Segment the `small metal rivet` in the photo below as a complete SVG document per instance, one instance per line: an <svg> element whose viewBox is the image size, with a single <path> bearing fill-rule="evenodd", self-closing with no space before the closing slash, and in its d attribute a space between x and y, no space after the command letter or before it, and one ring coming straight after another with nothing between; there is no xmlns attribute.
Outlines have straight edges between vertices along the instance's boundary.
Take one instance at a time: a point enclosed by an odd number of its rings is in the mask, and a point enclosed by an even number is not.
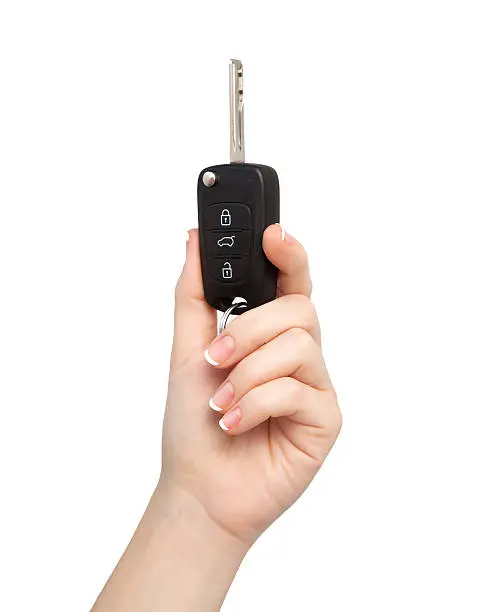
<svg viewBox="0 0 477 612"><path fill-rule="evenodd" d="M216 175L212 172L208 171L203 174L203 182L206 187L212 187L216 182Z"/></svg>

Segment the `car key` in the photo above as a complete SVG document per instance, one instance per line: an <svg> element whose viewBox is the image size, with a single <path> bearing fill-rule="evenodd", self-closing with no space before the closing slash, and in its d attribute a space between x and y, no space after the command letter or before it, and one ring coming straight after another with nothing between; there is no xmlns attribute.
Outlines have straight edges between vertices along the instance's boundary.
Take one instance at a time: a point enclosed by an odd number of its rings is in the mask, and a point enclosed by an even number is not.
<svg viewBox="0 0 477 612"><path fill-rule="evenodd" d="M274 169L265 165L245 163L244 136L243 69L241 60L231 60L229 69L230 121L230 164L209 166L201 171L198 181L198 209L201 264L205 298L210 305L218 310L230 312L234 303L240 303L242 312L270 301L276 297L277 269L269 262L262 248L263 231L270 225L279 222L279 186L278 175Z"/></svg>

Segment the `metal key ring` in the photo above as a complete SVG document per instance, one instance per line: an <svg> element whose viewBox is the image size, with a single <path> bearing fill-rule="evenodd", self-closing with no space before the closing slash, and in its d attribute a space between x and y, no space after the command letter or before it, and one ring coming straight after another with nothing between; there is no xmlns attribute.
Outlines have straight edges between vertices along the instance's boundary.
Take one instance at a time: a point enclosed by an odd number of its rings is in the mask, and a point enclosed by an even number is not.
<svg viewBox="0 0 477 612"><path fill-rule="evenodd" d="M233 313L237 309L242 309L247 307L247 301L242 301L233 304L224 312L220 320L219 325L219 334L223 332L227 324L229 318Z"/></svg>

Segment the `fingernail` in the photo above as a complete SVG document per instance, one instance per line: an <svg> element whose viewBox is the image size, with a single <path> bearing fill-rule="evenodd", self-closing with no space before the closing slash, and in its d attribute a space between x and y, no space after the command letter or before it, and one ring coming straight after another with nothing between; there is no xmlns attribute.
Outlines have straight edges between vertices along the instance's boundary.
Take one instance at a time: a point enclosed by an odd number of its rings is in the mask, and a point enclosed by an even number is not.
<svg viewBox="0 0 477 612"><path fill-rule="evenodd" d="M222 336L219 336L209 347L204 353L204 357L212 366L217 366L224 362L233 353L235 345L234 339L229 335Z"/></svg>
<svg viewBox="0 0 477 612"><path fill-rule="evenodd" d="M285 238L285 231L282 226L278 223L275 224L280 228L281 232L281 236L282 242Z"/></svg>
<svg viewBox="0 0 477 612"><path fill-rule="evenodd" d="M231 428L235 426L240 422L242 417L242 413L240 408L241 407L237 406L222 417L219 422L219 426L225 431L230 431Z"/></svg>
<svg viewBox="0 0 477 612"><path fill-rule="evenodd" d="M285 240L285 242L291 245L294 244L296 244L297 240L288 232L283 232L282 236L282 240Z"/></svg>
<svg viewBox="0 0 477 612"><path fill-rule="evenodd" d="M190 238L190 234L188 230L186 233L186 242L188 242Z"/></svg>
<svg viewBox="0 0 477 612"><path fill-rule="evenodd" d="M229 380L217 390L209 402L209 406L214 410L219 412L223 412L232 402L234 397L234 389L232 384Z"/></svg>

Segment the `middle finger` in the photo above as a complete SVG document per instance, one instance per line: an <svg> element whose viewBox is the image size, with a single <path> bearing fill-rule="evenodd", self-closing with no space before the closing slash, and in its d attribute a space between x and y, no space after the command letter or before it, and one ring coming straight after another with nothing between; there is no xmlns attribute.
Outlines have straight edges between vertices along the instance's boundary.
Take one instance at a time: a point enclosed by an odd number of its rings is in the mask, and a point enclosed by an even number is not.
<svg viewBox="0 0 477 612"><path fill-rule="evenodd" d="M320 348L308 332L298 328L293 328L283 333L241 360L229 374L224 382L217 390L209 403L210 407L218 411L226 410L252 389L274 379L285 377L293 377L305 384L320 390L333 388L323 360Z"/></svg>

